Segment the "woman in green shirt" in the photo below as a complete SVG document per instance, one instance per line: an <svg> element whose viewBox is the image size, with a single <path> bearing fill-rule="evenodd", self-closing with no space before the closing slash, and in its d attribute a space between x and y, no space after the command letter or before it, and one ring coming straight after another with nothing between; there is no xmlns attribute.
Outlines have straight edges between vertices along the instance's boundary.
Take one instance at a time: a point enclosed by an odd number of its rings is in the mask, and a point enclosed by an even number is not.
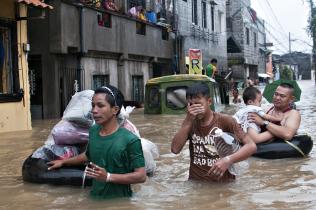
<svg viewBox="0 0 316 210"><path fill-rule="evenodd" d="M107 86L96 89L92 101L92 113L96 124L90 128L89 135L89 142L86 152L72 158L65 160L56 160L49 163L51 165L48 170L61 167L65 165L72 165L81 164L89 161L90 163L86 170L86 175L94 179L93 180L91 193L91 197L104 199L118 197L128 197L132 195L131 184L146 182L145 163L140 139L135 135L128 131L124 128L120 128L117 121L117 117L123 104L124 98L121 92L113 86Z"/></svg>

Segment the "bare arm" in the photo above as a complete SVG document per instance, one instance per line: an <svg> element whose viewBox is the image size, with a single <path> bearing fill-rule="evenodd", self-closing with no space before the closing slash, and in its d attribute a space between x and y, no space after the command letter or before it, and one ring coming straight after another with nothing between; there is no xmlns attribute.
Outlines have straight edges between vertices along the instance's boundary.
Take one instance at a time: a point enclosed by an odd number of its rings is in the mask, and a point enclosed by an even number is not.
<svg viewBox="0 0 316 210"><path fill-rule="evenodd" d="M85 153L82 153L77 156L67 159L61 160L57 160L49 162L48 164L51 165L48 169L49 170L56 169L54 168L59 168L66 165L78 165L82 164L87 161L88 161L88 159Z"/></svg>
<svg viewBox="0 0 316 210"><path fill-rule="evenodd" d="M229 156L231 160L231 164L234 163L239 162L246 159L256 152L257 147L256 146L256 145L250 137L249 135L246 135L242 141L243 145L238 151Z"/></svg>
<svg viewBox="0 0 316 210"><path fill-rule="evenodd" d="M284 120L285 120L284 125L280 126L270 122L268 126L267 125L267 129L273 136L287 140L291 140L296 133L299 127L301 121L301 117L298 111L294 110L290 110L292 111L286 116ZM256 114L249 114L249 119L259 125L263 125L263 119Z"/></svg>
<svg viewBox="0 0 316 210"><path fill-rule="evenodd" d="M263 119L270 121L282 121L282 120L284 116L284 114L278 116L274 116L267 114L265 114L261 117L263 117Z"/></svg>
<svg viewBox="0 0 316 210"><path fill-rule="evenodd" d="M193 122L198 114L203 112L204 110L203 106L202 106L199 104L191 104L193 105L188 104L187 106L188 108L186 117L183 122L181 127L174 137L171 144L171 152L175 154L177 154L181 151L185 144L188 138L190 132L192 128Z"/></svg>
<svg viewBox="0 0 316 210"><path fill-rule="evenodd" d="M291 140L296 133L300 125L301 119L301 117L298 111L294 110L292 110L291 113L289 113L285 120L285 122L283 126L279 126L272 123L269 123L268 127L267 125L267 130L273 134L275 136L281 138L285 140Z"/></svg>
<svg viewBox="0 0 316 210"><path fill-rule="evenodd" d="M257 143L261 143L269 140L272 140L274 136L268 131L263 132L261 133L257 133L255 129L251 128L248 128L247 133L252 140L253 138L253 140L257 145Z"/></svg>
<svg viewBox="0 0 316 210"><path fill-rule="evenodd" d="M175 135L172 141L171 146L171 152L175 154L177 154L181 151L185 144L188 138L189 133L192 127L192 122L189 118L188 115L183 122L181 127Z"/></svg>
<svg viewBox="0 0 316 210"><path fill-rule="evenodd" d="M255 153L257 148L256 145L248 135L246 135L243 140L243 144L244 144L238 151L224 158L222 158L215 163L212 167L209 172L209 174L220 174L220 177L223 176L223 175L228 168L234 163L239 162L246 159L252 155L254 153Z"/></svg>

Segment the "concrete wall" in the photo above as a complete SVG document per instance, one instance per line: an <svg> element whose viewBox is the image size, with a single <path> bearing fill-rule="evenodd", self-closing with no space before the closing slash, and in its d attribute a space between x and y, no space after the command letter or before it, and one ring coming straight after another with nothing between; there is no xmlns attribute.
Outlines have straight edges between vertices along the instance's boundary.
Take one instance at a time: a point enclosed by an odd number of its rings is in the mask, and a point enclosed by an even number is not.
<svg viewBox="0 0 316 210"><path fill-rule="evenodd" d="M136 23L138 21L116 13L111 13L112 23L112 27L110 28L99 26L97 22L97 15L98 11L88 8L83 8L83 51L86 52L92 51L107 52L125 54L145 55L150 57L171 58L173 53L172 48L172 40L162 40L162 28L156 25L146 24L146 35L142 35L136 34ZM79 8L62 2L60 2L60 12L55 11L55 16L53 21L57 28L54 28L54 39L50 39L50 48L52 53L68 53L70 47L79 51L80 46L79 25Z"/></svg>
<svg viewBox="0 0 316 210"><path fill-rule="evenodd" d="M25 53L22 48L24 44L28 43L27 38L27 26L26 21L17 21L17 33L18 41L17 39L18 49L18 57L19 79L20 86L24 91L24 96L21 102L7 103L0 103L0 133L3 132L23 130L28 130L32 129L31 125L30 106L29 84L28 79L28 67ZM12 11L13 13L13 18L15 15L14 10L13 10L15 1L3 0L0 4L1 11L0 13L0 17L5 18L12 18ZM20 16L26 16L27 14L26 5L20 5Z"/></svg>
<svg viewBox="0 0 316 210"><path fill-rule="evenodd" d="M232 31L227 34L228 37L233 37L241 48L244 55L245 63L246 64L254 65L258 65L259 61L259 55L258 34L258 30L257 26L253 21L248 9L247 6L250 6L250 0L230 0L230 4L227 8L229 12L232 22ZM247 44L246 32L246 28L250 29L249 30L249 44ZM258 45L254 46L255 39L254 38L254 33L256 34L257 40L257 44Z"/></svg>
<svg viewBox="0 0 316 210"><path fill-rule="evenodd" d="M83 7L83 50L82 54L80 53L79 12L79 8L60 0L56 0L52 2L54 10L50 11L47 19L35 21L30 24L31 31L36 35L31 40L31 55L41 55L42 59L43 93L43 112L44 118L53 118L60 117L63 111L62 107L68 96L62 95L60 87L73 89L74 79L67 80L68 84L60 84L63 69L79 69L78 58L81 55L81 60L80 64L83 71L83 82L82 89L89 89L93 88L93 75L109 75L110 84L118 87L123 93L126 100L131 100L132 96L132 88L131 79L133 75L142 75L145 83L153 75L152 62L163 63L171 63L173 52L172 37L168 40L162 40L162 28L156 25L146 24L146 35L142 35L136 34L136 20L117 13L111 13L112 23L112 27L110 28L99 26L97 20L97 13L104 11ZM161 72L171 74L171 70L163 69Z"/></svg>
<svg viewBox="0 0 316 210"><path fill-rule="evenodd" d="M188 0L186 1L178 1L176 6L177 10L178 22L178 27L179 35L183 38L182 49L182 59L180 65L184 67L184 56L188 56L188 53L190 48L202 50L203 65L204 67L209 63L212 58L216 58L218 61L218 67L219 71L227 69L227 61L226 26L226 5L224 0L216 1L217 5L214 6L214 15L215 29L216 30L212 31L211 24L211 4L206 0L206 11L207 27L205 28L202 27L202 0L197 0L197 9L198 23L196 26L192 21L192 0ZM183 72L186 69L182 69Z"/></svg>

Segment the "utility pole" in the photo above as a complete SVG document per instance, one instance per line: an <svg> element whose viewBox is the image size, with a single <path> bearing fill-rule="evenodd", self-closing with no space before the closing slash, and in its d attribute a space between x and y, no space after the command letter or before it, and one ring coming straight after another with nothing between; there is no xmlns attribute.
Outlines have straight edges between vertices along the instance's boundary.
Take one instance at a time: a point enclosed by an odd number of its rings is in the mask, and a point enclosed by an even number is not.
<svg viewBox="0 0 316 210"><path fill-rule="evenodd" d="M313 43L312 57L313 61L313 68L316 73L316 45L315 47L316 41L316 23L314 19L315 17L316 19L316 8L314 6L313 0L308 0L310 5L310 11L311 9L310 15L311 13L309 24L310 33L312 37ZM315 76L315 84L316 82L316 74Z"/></svg>
<svg viewBox="0 0 316 210"><path fill-rule="evenodd" d="M291 54L291 33L289 31L289 54Z"/></svg>

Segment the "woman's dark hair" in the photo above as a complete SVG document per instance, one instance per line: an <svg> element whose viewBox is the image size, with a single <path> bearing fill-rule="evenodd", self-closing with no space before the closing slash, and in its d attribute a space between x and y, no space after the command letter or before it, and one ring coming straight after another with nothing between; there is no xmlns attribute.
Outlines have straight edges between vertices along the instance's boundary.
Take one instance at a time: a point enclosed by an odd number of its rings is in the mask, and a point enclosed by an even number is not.
<svg viewBox="0 0 316 210"><path fill-rule="evenodd" d="M245 88L244 92L243 93L243 99L245 104L248 104L249 100L255 100L257 96L257 94L261 94L260 90L259 90L256 88L252 86Z"/></svg>
<svg viewBox="0 0 316 210"><path fill-rule="evenodd" d="M201 82L197 83L189 87L186 92L186 98L189 99L196 97L200 95L204 97L205 97L209 98L210 96L210 91L209 87L206 83L202 83Z"/></svg>
<svg viewBox="0 0 316 210"><path fill-rule="evenodd" d="M111 107L117 106L119 107L119 111L118 111L117 115L119 114L124 101L124 97L120 90L115 87L110 85L108 85L100 87L95 90L95 94L97 94L101 93L106 94L105 97L106 101L110 104Z"/></svg>

